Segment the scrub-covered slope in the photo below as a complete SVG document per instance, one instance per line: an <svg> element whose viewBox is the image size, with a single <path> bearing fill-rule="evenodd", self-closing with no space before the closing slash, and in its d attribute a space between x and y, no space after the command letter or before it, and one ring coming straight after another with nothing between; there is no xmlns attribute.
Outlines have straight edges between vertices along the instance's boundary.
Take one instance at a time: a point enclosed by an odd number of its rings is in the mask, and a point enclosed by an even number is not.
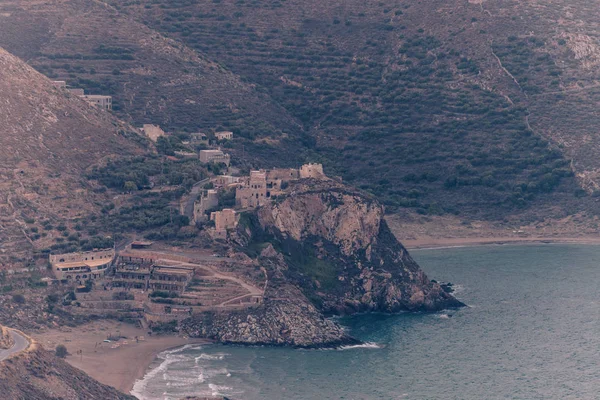
<svg viewBox="0 0 600 400"><path fill-rule="evenodd" d="M107 157L144 152L140 144L144 141L125 124L121 123L109 113L94 107L63 89L55 88L49 80L16 57L0 49L0 156L0 265L12 266L29 261L33 249L41 247L41 243L61 233L51 229L95 209L102 198L92 192L82 178L85 169ZM44 232L42 225L48 227Z"/></svg>

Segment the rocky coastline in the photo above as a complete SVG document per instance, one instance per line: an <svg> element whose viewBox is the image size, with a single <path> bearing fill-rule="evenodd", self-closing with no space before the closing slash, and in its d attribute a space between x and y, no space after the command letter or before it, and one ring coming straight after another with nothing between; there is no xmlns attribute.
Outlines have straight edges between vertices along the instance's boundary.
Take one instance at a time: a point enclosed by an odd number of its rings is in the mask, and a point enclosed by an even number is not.
<svg viewBox="0 0 600 400"><path fill-rule="evenodd" d="M362 343L327 316L374 312L390 313L407 312L433 312L448 308L464 307L445 287L429 279L391 232L384 219L384 208L371 196L333 181L317 181L309 179L295 184L289 195L283 196L276 201L244 215L235 234L228 240L233 252L243 252L254 260L256 266L265 269L268 279L263 303L249 310L207 313L184 320L180 325L180 331L192 337L202 337L229 344L288 346L300 348L329 348Z"/></svg>

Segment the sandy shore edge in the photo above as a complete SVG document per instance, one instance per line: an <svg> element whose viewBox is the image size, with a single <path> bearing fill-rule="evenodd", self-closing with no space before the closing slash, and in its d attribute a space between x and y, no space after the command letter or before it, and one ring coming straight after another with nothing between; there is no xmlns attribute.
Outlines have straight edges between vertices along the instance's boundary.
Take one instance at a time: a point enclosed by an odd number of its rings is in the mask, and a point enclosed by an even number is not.
<svg viewBox="0 0 600 400"><path fill-rule="evenodd" d="M510 245L523 244L579 244L600 245L600 237L487 237L485 238L429 238L407 239L402 240L402 244L409 250L429 249L460 247L467 247L491 245L501 245L510 244Z"/></svg>
<svg viewBox="0 0 600 400"><path fill-rule="evenodd" d="M152 364L161 352L183 346L187 344L211 344L211 341L204 339L196 339L172 335L149 336L148 332L132 325L109 320L105 321L95 321L78 327L53 329L32 336L48 350L54 350L59 343L67 347L69 354L66 359L71 365L83 371L100 382L113 387L129 395L136 381L144 377ZM118 341L103 342L111 335L118 335L124 337Z"/></svg>

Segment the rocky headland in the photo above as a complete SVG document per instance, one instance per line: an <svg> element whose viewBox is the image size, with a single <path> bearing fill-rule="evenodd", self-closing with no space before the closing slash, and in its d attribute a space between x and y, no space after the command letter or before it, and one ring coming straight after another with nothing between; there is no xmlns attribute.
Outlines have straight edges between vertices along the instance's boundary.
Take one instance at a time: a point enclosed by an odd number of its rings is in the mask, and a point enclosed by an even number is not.
<svg viewBox="0 0 600 400"><path fill-rule="evenodd" d="M327 316L371 312L435 311L464 306L436 282L429 279L391 232L384 219L384 208L375 198L332 180L307 180L296 181L288 191L269 204L242 215L237 232L230 240L233 251L243 252L254 259L256 268L263 268L267 276L264 302L253 309L233 312L215 312L188 319L182 325L182 330L192 336L212 338L221 342L260 345L289 345L299 347L329 347L359 343Z"/></svg>

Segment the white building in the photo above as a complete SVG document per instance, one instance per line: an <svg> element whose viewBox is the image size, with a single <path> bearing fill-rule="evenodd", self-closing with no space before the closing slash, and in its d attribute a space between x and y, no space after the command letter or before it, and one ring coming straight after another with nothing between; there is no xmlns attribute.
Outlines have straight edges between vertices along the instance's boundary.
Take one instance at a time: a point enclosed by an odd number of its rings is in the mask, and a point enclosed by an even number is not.
<svg viewBox="0 0 600 400"><path fill-rule="evenodd" d="M199 158L202 163L223 163L227 166L231 165L230 164L230 155L222 152L221 150L201 150L199 154Z"/></svg>
<svg viewBox="0 0 600 400"><path fill-rule="evenodd" d="M216 132L215 135L216 139L220 141L223 140L232 140L233 138L233 132L227 131L223 131L219 132Z"/></svg>
<svg viewBox="0 0 600 400"><path fill-rule="evenodd" d="M81 95L80 97L82 98L92 105L93 105L106 110L112 110L112 96L98 95Z"/></svg>

